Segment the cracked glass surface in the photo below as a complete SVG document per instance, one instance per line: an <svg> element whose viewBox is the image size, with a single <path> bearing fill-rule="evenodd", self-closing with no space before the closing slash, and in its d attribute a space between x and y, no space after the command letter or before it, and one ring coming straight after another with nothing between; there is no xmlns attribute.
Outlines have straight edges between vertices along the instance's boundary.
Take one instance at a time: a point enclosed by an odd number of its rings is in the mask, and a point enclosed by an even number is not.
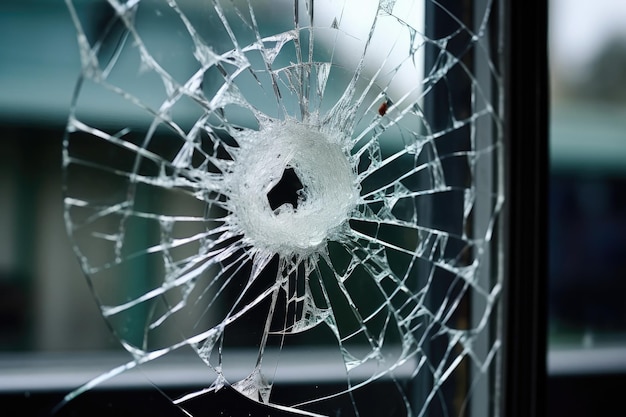
<svg viewBox="0 0 626 417"><path fill-rule="evenodd" d="M188 401L230 387L247 398L282 411L308 415L386 415L369 407L359 391L378 384L391 384L396 394L384 397L390 415L496 415L499 388L501 260L499 234L503 201L500 90L497 15L492 2L478 2L471 10L453 9L429 1L274 1L111 0L92 5L66 0L77 30L82 67L67 128L64 150L66 224L76 252L105 319L133 360L89 382L67 396L65 402L124 371L176 353L193 356L206 370L206 387L171 400L185 411ZM314 379L309 375L294 375L293 363L314 361L323 381L288 397L280 394L289 381Z"/></svg>

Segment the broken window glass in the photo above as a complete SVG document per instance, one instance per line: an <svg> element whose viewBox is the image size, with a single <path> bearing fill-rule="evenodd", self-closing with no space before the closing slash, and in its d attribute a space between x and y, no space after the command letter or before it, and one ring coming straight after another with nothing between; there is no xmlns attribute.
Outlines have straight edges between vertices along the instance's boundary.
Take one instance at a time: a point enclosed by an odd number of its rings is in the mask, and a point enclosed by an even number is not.
<svg viewBox="0 0 626 417"><path fill-rule="evenodd" d="M76 27L82 65L64 143L66 225L80 262L105 320L133 359L69 393L64 402L129 369L176 354L192 356L206 371L206 387L171 400L184 411L189 401L228 388L257 403L303 415L373 415L359 391L382 382L393 384L395 395L383 398L389 404L375 415L489 415L497 407L502 273L498 239L503 205L501 96L498 15L490 1L448 6L435 1L274 1L111 0L96 4L66 1ZM322 381L313 389L282 396L280 390L303 379Z"/></svg>

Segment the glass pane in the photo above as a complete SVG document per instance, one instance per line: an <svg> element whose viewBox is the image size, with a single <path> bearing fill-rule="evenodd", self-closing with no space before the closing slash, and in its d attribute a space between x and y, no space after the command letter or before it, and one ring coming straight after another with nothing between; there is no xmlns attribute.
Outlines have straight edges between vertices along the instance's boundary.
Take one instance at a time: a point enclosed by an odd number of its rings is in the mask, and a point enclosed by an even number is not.
<svg viewBox="0 0 626 417"><path fill-rule="evenodd" d="M171 400L189 413L200 399L208 404L217 392L231 389L247 401L287 412L333 415L489 415L496 414L501 333L502 248L503 165L499 15L489 0L467 6L426 1L271 1L144 1L68 4L78 33L82 72L68 124L64 153L66 223L78 258L109 327L134 359L67 395L67 401L136 366L185 358L206 369L206 385Z"/></svg>

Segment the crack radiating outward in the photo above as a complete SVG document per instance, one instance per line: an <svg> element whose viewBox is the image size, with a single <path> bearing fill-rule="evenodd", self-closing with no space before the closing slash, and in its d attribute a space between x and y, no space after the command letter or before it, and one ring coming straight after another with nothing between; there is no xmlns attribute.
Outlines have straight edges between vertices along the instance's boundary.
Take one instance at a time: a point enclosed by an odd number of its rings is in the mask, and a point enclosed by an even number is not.
<svg viewBox="0 0 626 417"><path fill-rule="evenodd" d="M85 3L66 0L77 31L82 67L67 128L64 151L66 225L103 316L133 360L85 384L68 395L64 402L127 370L176 352L191 352L207 369L207 387L172 401L184 411L189 400L229 386L254 402L303 415L385 415L365 404L357 392L375 384L391 385L397 394L388 398L408 415L461 415L470 406L469 395L485 389L500 350L497 322L501 280L497 258L492 256L503 202L501 180L501 124L497 101L500 79L486 37L493 17L489 6L475 28L438 3L427 1L343 1L108 0L111 22L101 27ZM344 375L327 389L303 390L291 399L279 394L290 371L281 365L281 353L305 352L330 347L334 353L321 364ZM451 29L439 38L429 37L424 18L426 8L436 9ZM230 352L256 352L244 360Z"/></svg>

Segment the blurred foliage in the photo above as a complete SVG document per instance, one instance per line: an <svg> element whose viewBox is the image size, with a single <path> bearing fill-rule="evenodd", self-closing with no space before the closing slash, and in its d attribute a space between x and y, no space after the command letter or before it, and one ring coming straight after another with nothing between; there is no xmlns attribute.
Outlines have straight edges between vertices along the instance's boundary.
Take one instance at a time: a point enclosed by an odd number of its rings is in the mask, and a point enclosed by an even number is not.
<svg viewBox="0 0 626 417"><path fill-rule="evenodd" d="M566 84L564 93L571 97L586 100L607 102L613 104L626 103L626 37L614 36L599 50L587 67L586 74L577 81L571 80Z"/></svg>

